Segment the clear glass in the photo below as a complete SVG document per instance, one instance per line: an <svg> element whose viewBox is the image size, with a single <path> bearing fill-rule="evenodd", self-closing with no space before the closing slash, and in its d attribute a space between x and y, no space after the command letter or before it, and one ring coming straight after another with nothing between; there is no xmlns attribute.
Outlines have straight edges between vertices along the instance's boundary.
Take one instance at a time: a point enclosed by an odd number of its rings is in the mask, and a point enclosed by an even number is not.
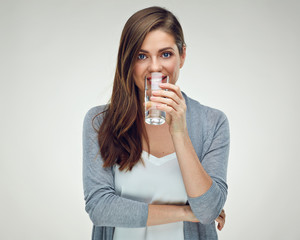
<svg viewBox="0 0 300 240"><path fill-rule="evenodd" d="M164 111L158 110L156 108L155 103L150 102L150 98L152 95L152 91L158 90L162 89L159 86L160 83L168 83L169 81L169 77L167 76L164 77L162 73L158 72L152 72L150 78L145 77L145 122L152 125L160 125L165 123L166 114Z"/></svg>

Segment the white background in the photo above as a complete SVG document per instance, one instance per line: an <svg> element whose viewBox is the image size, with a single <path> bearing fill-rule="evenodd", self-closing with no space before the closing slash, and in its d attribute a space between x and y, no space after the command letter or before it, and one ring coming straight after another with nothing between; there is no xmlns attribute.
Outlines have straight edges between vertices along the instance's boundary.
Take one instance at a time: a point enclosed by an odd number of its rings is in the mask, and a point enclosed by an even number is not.
<svg viewBox="0 0 300 240"><path fill-rule="evenodd" d="M299 239L299 203L300 199L298 173L300 169L299 147L300 121L299 106L300 26L300 2L289 0L258 0L154 1L150 4L145 0L126 1L66 0L1 0L0 13L0 75L1 83L0 102L1 106L0 131L0 185L1 193L0 216L0 239L57 240L71 239L75 240L90 239L92 224L84 209L81 173L82 153L81 139L83 118L88 109L94 106L107 103L110 97L120 35L126 20L136 11L148 6L157 5L166 7L178 17L184 30L187 46L187 58L177 83L188 95L204 104L224 111L229 118L231 130L231 148L228 172L229 193L225 208L227 214L226 227L218 234L222 240Z"/></svg>

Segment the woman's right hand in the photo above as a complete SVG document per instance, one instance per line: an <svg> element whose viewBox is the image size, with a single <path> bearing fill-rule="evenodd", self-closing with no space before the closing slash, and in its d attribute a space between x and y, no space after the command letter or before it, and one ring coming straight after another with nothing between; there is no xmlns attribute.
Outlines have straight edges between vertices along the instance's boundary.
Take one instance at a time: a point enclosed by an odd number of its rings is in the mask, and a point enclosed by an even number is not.
<svg viewBox="0 0 300 240"><path fill-rule="evenodd" d="M225 220L226 216L224 209L223 208L220 214L216 220L217 223L218 221L218 225L217 227L219 231L221 231L225 224Z"/></svg>
<svg viewBox="0 0 300 240"><path fill-rule="evenodd" d="M185 221L195 222L199 222L199 220L197 219L192 211L190 206L185 204L184 209L186 217L186 219ZM218 225L217 227L219 231L221 231L225 224L225 219L226 217L224 209L223 208L220 214L215 221L219 224Z"/></svg>

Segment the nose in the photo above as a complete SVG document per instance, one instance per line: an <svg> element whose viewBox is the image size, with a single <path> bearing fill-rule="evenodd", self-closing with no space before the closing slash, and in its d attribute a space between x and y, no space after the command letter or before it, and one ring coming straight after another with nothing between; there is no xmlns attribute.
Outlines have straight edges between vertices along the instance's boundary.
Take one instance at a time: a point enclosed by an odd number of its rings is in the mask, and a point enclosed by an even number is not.
<svg viewBox="0 0 300 240"><path fill-rule="evenodd" d="M152 58L149 64L148 69L149 72L160 72L162 70L162 66L160 62L157 58Z"/></svg>

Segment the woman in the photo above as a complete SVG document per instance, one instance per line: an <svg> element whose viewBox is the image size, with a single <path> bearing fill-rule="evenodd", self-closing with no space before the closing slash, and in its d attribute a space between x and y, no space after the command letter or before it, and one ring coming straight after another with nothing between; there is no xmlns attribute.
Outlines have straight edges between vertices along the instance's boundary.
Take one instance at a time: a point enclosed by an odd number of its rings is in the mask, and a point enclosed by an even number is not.
<svg viewBox="0 0 300 240"><path fill-rule="evenodd" d="M164 8L150 7L139 11L132 15L124 26L121 38L111 100L108 105L95 107L89 110L85 117L83 129L83 178L86 209L94 225L92 239L131 239L212 239L217 239L215 220L217 221L219 230L223 227L225 219L223 208L227 194L226 176L229 147L229 130L227 118L221 111L204 106L186 96L176 84L180 69L183 65L186 55L186 47L181 27L175 16ZM144 79L150 77L152 72L160 72L165 76L169 76L169 82L161 85L162 90L154 93L150 103L158 109L166 112L166 123L158 126L146 124L144 110Z"/></svg>

